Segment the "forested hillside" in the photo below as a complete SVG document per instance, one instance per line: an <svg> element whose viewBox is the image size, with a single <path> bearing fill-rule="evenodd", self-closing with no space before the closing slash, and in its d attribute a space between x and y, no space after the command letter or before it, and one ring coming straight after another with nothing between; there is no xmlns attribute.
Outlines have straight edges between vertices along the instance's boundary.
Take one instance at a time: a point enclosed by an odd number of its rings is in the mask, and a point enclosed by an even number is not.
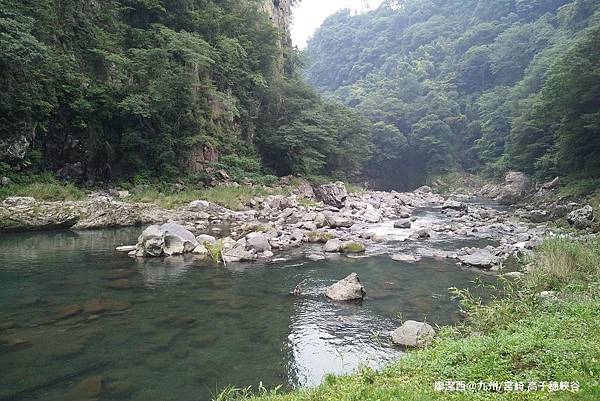
<svg viewBox="0 0 600 401"><path fill-rule="evenodd" d="M296 76L297 57L289 46L285 31L279 31L265 10L281 4L267 0L102 0L0 0L0 174L33 173L50 170L67 179L89 184L136 177L173 179L182 175L201 176L217 168L224 168L232 175L286 174L291 173L345 175L357 171L368 154L369 127L366 119L342 106L323 102L316 93ZM347 152L350 146L364 151Z"/></svg>
<svg viewBox="0 0 600 401"><path fill-rule="evenodd" d="M391 186L414 186L429 175L455 169L464 169L498 175L509 169L518 169L545 178L558 174L582 177L600 177L600 64L600 1L589 0L388 0L376 11L352 16L349 11L342 11L328 18L309 43L306 53L311 63L306 73L311 83L320 91L357 109L375 123L373 134L374 154L367 167L370 174Z"/></svg>

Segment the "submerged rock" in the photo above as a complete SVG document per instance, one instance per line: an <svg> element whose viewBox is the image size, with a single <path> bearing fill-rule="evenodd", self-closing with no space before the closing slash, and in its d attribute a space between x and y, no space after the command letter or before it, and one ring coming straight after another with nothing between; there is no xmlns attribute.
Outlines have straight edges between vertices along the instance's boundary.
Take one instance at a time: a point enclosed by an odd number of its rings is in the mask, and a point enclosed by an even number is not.
<svg viewBox="0 0 600 401"><path fill-rule="evenodd" d="M424 347L430 345L436 333L432 326L426 323L409 320L401 324L403 325L391 333L392 342L397 345L401 345L409 347Z"/></svg>
<svg viewBox="0 0 600 401"><path fill-rule="evenodd" d="M414 263L420 260L421 259L417 257L412 255L399 254L395 254L391 256L392 260L401 262L410 263Z"/></svg>
<svg viewBox="0 0 600 401"><path fill-rule="evenodd" d="M364 287L356 273L353 273L326 289L326 296L330 299L337 301L343 301L358 300L363 298L365 294Z"/></svg>
<svg viewBox="0 0 600 401"><path fill-rule="evenodd" d="M102 389L103 377L100 375L93 375L83 380L71 388L67 394L65 399L68 401L88 401L97 400L99 397Z"/></svg>
<svg viewBox="0 0 600 401"><path fill-rule="evenodd" d="M79 315L82 311L82 309L80 305L75 304L71 305L68 305L57 308L54 316L55 320L61 320L65 319Z"/></svg>

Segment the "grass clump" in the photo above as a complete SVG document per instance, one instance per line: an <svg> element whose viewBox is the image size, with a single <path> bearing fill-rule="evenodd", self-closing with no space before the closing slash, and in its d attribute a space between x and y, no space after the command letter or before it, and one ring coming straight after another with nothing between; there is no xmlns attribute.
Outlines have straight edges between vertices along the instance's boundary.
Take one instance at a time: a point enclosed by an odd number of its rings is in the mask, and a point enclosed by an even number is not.
<svg viewBox="0 0 600 401"><path fill-rule="evenodd" d="M5 187L0 187L0 201L10 197L14 196L25 197L32 197L40 201L72 201L84 199L86 197L86 193L72 183L60 181L50 174L44 174L33 176L26 176L22 177Z"/></svg>
<svg viewBox="0 0 600 401"><path fill-rule="evenodd" d="M365 246L361 243L357 242L347 242L343 244L342 248L342 252L345 253L351 254L360 253L364 253L366 250Z"/></svg>
<svg viewBox="0 0 600 401"><path fill-rule="evenodd" d="M221 240L216 241L218 242L212 243L209 241L205 241L203 245L205 246L208 251L208 256L211 261L217 264L221 263L223 261L222 254L224 242Z"/></svg>
<svg viewBox="0 0 600 401"><path fill-rule="evenodd" d="M466 290L457 291L468 317L466 321L456 326L442 328L431 347L409 352L405 357L377 372L366 368L360 369L357 373L339 377L329 375L318 388L297 390L286 394L261 391L253 396L246 391L226 395L222 400L285 401L360 401L392 400L405 401L455 400L459 401L558 400L592 401L600 399L600 278L600 240L580 241L572 239L557 238L546 241L536 252L523 279L515 282L506 282L498 288L495 299L486 304ZM524 391L436 391L434 383L449 380L469 383L508 382L524 383ZM566 382L578 384L578 391L527 390L530 383ZM559 292L559 297L554 300L540 299L538 291L549 288Z"/></svg>
<svg viewBox="0 0 600 401"><path fill-rule="evenodd" d="M219 186L203 189L187 189L177 192L170 192L161 190L154 188L148 188L134 192L127 200L133 202L154 203L166 208L175 208L184 206L195 200L205 200L233 210L245 210L245 204L255 197L265 195L265 190L261 187L252 187L248 186L230 187Z"/></svg>
<svg viewBox="0 0 600 401"><path fill-rule="evenodd" d="M309 242L314 243L325 243L330 240L335 238L336 236L330 233L322 231L312 231L306 234L306 235L309 240Z"/></svg>

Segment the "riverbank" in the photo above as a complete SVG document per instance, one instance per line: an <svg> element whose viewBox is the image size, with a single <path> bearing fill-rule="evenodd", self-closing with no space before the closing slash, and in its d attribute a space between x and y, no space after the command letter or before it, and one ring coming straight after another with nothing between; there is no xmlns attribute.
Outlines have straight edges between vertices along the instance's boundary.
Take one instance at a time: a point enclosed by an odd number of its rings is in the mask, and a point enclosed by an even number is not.
<svg viewBox="0 0 600 401"><path fill-rule="evenodd" d="M587 241L552 239L542 245L531 260L522 279L508 287L502 297L486 305L482 305L467 292L460 292L468 318L464 324L443 329L431 347L410 353L399 361L378 372L365 368L352 375L338 377L330 376L317 388L282 394L262 389L257 396L251 396L252 390L226 389L215 399L220 401L231 400L274 401L411 400L592 400L600 397L600 327L598 323L600 316L600 240L596 239Z"/></svg>

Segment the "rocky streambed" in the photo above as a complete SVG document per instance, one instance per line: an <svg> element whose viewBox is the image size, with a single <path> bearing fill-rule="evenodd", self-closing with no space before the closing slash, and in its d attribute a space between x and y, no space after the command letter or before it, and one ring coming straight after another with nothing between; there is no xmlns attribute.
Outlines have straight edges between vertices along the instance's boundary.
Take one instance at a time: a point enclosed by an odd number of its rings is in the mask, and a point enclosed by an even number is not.
<svg viewBox="0 0 600 401"><path fill-rule="evenodd" d="M458 307L447 292L449 287L472 288L475 278L492 282L505 261L516 252L527 252L551 231L545 223L534 223L493 202L468 196L443 197L424 187L410 193L372 191L349 195L342 184L331 184L288 196L269 196L253 199L245 212L235 212L199 199L176 211L100 197L83 202L39 202L26 198L9 198L0 207L0 215L13 223L3 229L65 227L69 230L3 233L0 239L0 298L4 306L0 313L0 363L8 372L0 380L0 400L37 396L46 399L73 399L82 395L93 400L210 399L208 389L231 385L311 385L319 383L325 373L346 373L365 363L375 366L402 355L404 347L428 345L438 325L459 321ZM87 227L133 227L108 230L80 230ZM224 261L216 266L212 259Z"/></svg>

